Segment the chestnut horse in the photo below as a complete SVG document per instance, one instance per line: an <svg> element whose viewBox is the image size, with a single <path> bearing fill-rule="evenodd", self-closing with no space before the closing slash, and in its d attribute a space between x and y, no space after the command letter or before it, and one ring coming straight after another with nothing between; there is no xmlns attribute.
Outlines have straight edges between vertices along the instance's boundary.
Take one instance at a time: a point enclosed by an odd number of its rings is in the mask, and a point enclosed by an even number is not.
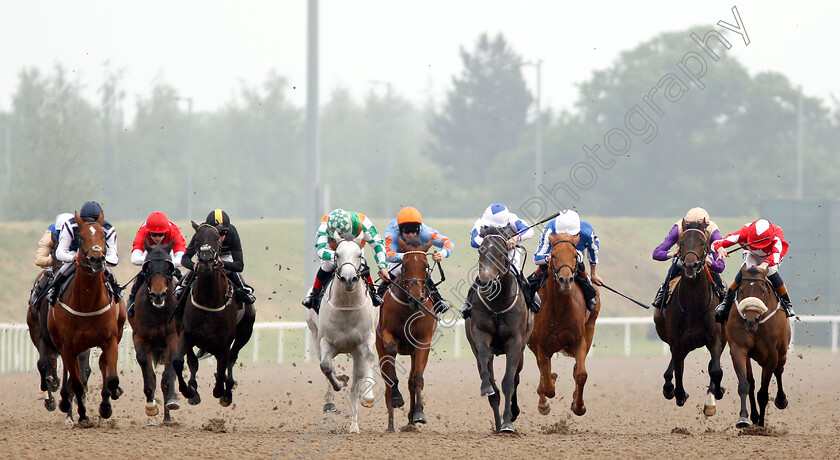
<svg viewBox="0 0 840 460"><path fill-rule="evenodd" d="M410 405L408 419L410 424L426 423L427 419L423 411L422 392L424 385L423 375L437 326L437 320L433 312L435 308L427 283L430 269L426 253L432 244L432 240L423 246L418 237L407 241L399 239L400 250L403 254L401 274L393 282L389 288L379 312L379 326L377 331L376 346L380 362L380 371L386 384L385 399L388 412L388 432L394 432L393 407L402 407L404 402L398 388L398 380L395 367L397 354L411 355L411 369L408 382L410 397Z"/></svg>
<svg viewBox="0 0 840 460"><path fill-rule="evenodd" d="M172 363L178 378L180 392L189 399L191 404L199 402L195 371L191 375L189 386L183 377L184 357L195 346L215 357L217 366L213 394L224 408L232 403L232 390L236 382L233 377L233 368L240 350L250 339L255 318L254 305L245 305L239 310L240 302L233 297L230 283L223 269L223 264L220 258L221 238L216 226L192 223L195 233L192 243L197 247L196 277L194 286L183 293L184 308L177 350L173 357Z"/></svg>
<svg viewBox="0 0 840 460"><path fill-rule="evenodd" d="M683 385L684 363L687 354L695 349L705 346L711 355L708 367L710 380L703 411L706 416L712 416L716 413L715 401L723 397L725 390L721 385L723 372L720 363L720 359L725 343L722 336L722 328L714 321L714 308L720 301L713 288L713 282L706 266L706 258L711 252L708 242L707 231L708 222L697 223L682 221L682 233L678 241L679 252L677 262L683 266L682 275L663 311L655 309L653 317L657 332L661 340L669 345L672 358L664 375L663 393L666 399L676 398L677 406L683 406L688 397ZM671 381L676 372L676 388Z"/></svg>
<svg viewBox="0 0 840 460"><path fill-rule="evenodd" d="M553 398L555 394L555 381L558 375L551 372L551 357L558 351L575 358L573 374L575 385L571 410L580 417L586 412L583 396L584 387L588 377L585 366L586 357L592 344L596 319L600 310L600 294L596 295L597 302L595 307L591 312L587 310L582 290L574 280L579 254L576 248L580 237L563 234L549 236L550 249L549 272L543 288L539 292L543 304L535 319L534 331L527 345L535 355L540 373L540 382L537 389L539 400L538 411L545 416L550 412L550 405L546 398Z"/></svg>
<svg viewBox="0 0 840 460"><path fill-rule="evenodd" d="M478 275L474 292L470 298L471 316L465 322L465 332L476 359L481 381L480 396L487 396L494 414L496 432L515 432L513 424L520 412L517 400L517 390L524 361L523 356L524 350L534 327L534 316L527 307L525 297L513 271L513 264L508 255L507 242L510 236L506 230L492 227L483 227L480 234L484 238L479 248ZM494 376L493 363L494 355L506 354L506 368L501 388L506 398L502 421L499 414L500 395Z"/></svg>
<svg viewBox="0 0 840 460"><path fill-rule="evenodd" d="M174 241L164 245L149 245L147 241L144 246L147 252L142 268L144 280L137 293L135 304L135 316L129 319L132 328L135 356L143 376L143 389L146 399L145 410L148 425L157 425L158 406L154 398L156 381L155 364L165 364L161 380L161 390L165 398L164 411L164 423L170 422L170 410L176 410L180 408L175 390L175 373L170 361L177 348L178 333L175 320L171 314L175 306L173 275L175 269L170 254Z"/></svg>
<svg viewBox="0 0 840 460"><path fill-rule="evenodd" d="M118 346L122 336L126 315L124 302L120 299L112 299L105 285L105 260L106 244L105 233L102 227L103 213L93 222L84 222L76 212L75 219L78 226L76 233L79 243L76 264L75 276L66 290L49 309L47 324L52 342L60 352L64 369L64 377L60 393L59 410L70 415L71 407L70 386L76 398L79 423L88 421L85 403L85 384L79 364L78 356L90 348L99 347L102 351L99 361L103 382L101 393L102 399L99 409L100 416L105 420L112 415L111 398L118 399L123 392L119 385L119 376L117 372Z"/></svg>
<svg viewBox="0 0 840 460"><path fill-rule="evenodd" d="M735 427L742 428L750 427L750 422L764 427L766 407L769 399L769 384L771 377L775 374L777 385L777 392L774 402L777 409L785 409L788 405L788 400L783 390L782 377L791 338L791 329L789 321L781 309L774 290L767 280L767 271L753 266L747 268L745 264L741 269L742 282L736 295L735 308L731 309L725 328L735 372L738 378L738 391L741 401L741 410ZM761 383L758 393L758 408L755 397L755 381L753 377L751 360L755 360L762 368ZM746 407L746 398L749 393L750 407L749 419Z"/></svg>
<svg viewBox="0 0 840 460"><path fill-rule="evenodd" d="M44 393L44 403L47 411L54 411L58 405L52 393L58 390L61 382L57 375L57 359L59 352L51 340L47 326L47 317L49 310L45 295L41 295L35 302L28 305L26 322L31 340L38 351L39 357L37 364L40 376L40 388ZM83 382L86 387L91 372L89 361L89 349L79 354L79 363ZM42 278L47 276L47 270L42 270L36 278L35 285L41 282ZM54 259L52 272L56 273L62 263Z"/></svg>

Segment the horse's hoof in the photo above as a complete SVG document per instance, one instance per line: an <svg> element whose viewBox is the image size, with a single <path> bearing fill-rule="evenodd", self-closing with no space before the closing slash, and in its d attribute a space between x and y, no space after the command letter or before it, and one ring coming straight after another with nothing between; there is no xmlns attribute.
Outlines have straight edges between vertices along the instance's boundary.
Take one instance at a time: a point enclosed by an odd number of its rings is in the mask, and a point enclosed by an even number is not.
<svg viewBox="0 0 840 460"><path fill-rule="evenodd" d="M63 413L69 414L69 412L71 408L71 404L69 400L63 399L59 402L58 406L59 410Z"/></svg>
<svg viewBox="0 0 840 460"><path fill-rule="evenodd" d="M498 433L514 433L515 431L513 424L509 422L504 422L501 426L498 431Z"/></svg>
<svg viewBox="0 0 840 460"><path fill-rule="evenodd" d="M401 394L397 393L393 395L392 394L391 403L392 407L395 408L400 408L404 406L404 400Z"/></svg>
<svg viewBox="0 0 840 460"><path fill-rule="evenodd" d="M557 382L556 381L558 377L558 374L556 373L552 373L551 376L553 382Z"/></svg>
<svg viewBox="0 0 840 460"><path fill-rule="evenodd" d="M779 399L778 398L774 400L774 404L778 409L782 410L787 408L789 403L786 397L785 398Z"/></svg>
<svg viewBox="0 0 840 460"><path fill-rule="evenodd" d="M714 394L716 400L721 400L723 397L726 391L727 390L723 387L719 387L719 391L716 391Z"/></svg>
<svg viewBox="0 0 840 460"><path fill-rule="evenodd" d="M180 391L183 396L189 399L190 398L196 397L198 396L198 392L190 386L180 387ZM200 397L199 400L200 402Z"/></svg>
<svg viewBox="0 0 840 460"><path fill-rule="evenodd" d="M416 411L410 418L410 423L413 424L419 423L426 424L427 420L425 414L420 411Z"/></svg>
<svg viewBox="0 0 840 460"><path fill-rule="evenodd" d="M157 417L153 416L149 416L146 423L146 426L158 426L158 424Z"/></svg>
<svg viewBox="0 0 840 460"><path fill-rule="evenodd" d="M361 432L357 423L353 422L350 427L348 431L350 433L355 433L357 434Z"/></svg>
<svg viewBox="0 0 840 460"><path fill-rule="evenodd" d="M192 405L196 405L200 403L201 402L201 398L198 392L194 392L194 396L189 398L188 400L188 404Z"/></svg>
<svg viewBox="0 0 840 460"><path fill-rule="evenodd" d="M75 423L72 418L72 417L68 415L65 419L64 424L70 426L76 425L75 424Z"/></svg>
<svg viewBox="0 0 840 460"><path fill-rule="evenodd" d="M390 427L386 429L386 433L394 433L395 431L394 427Z"/></svg>
<svg viewBox="0 0 840 460"><path fill-rule="evenodd" d="M550 403L546 403L545 405L538 405L538 410L541 415L548 415L550 412Z"/></svg>
<svg viewBox="0 0 840 460"><path fill-rule="evenodd" d="M704 405L704 407L703 412L705 416L710 417L715 415L716 413L716 406L712 405Z"/></svg>
<svg viewBox="0 0 840 460"><path fill-rule="evenodd" d="M51 412L55 410L57 406L55 398L50 395L51 396L44 401L46 409Z"/></svg>
<svg viewBox="0 0 840 460"><path fill-rule="evenodd" d="M576 410L574 402L572 402L571 407L572 412L576 415L579 416L583 416L586 412L586 407L582 405L579 410Z"/></svg>
<svg viewBox="0 0 840 460"><path fill-rule="evenodd" d="M232 397L223 397L221 398L220 399L220 405L223 407L229 407L232 402Z"/></svg>
<svg viewBox="0 0 840 460"><path fill-rule="evenodd" d="M212 393L214 398L218 398L217 399L222 397L224 393L224 391L223 387L219 386L216 387L215 386Z"/></svg>
<svg viewBox="0 0 840 460"><path fill-rule="evenodd" d="M495 390L493 388L491 384L486 384L481 387L481 396L491 396L495 394Z"/></svg>
<svg viewBox="0 0 840 460"><path fill-rule="evenodd" d="M106 404L101 404L99 410L100 417L104 419L109 419L111 416L113 412L112 407L110 404L104 405Z"/></svg>
<svg viewBox="0 0 840 460"><path fill-rule="evenodd" d="M54 392L58 390L60 385L60 381L56 378L58 377L49 376L45 378L47 385L48 389L50 392Z"/></svg>
<svg viewBox="0 0 840 460"><path fill-rule="evenodd" d="M745 417L740 417L736 423L736 428L742 429L751 426L751 424L750 420Z"/></svg>
<svg viewBox="0 0 840 460"><path fill-rule="evenodd" d="M663 386L663 396L668 400L670 400L674 398L674 387L672 384L670 385L667 384Z"/></svg>
<svg viewBox="0 0 840 460"><path fill-rule="evenodd" d="M686 393L681 396L677 396L676 400L676 404L680 407L682 407L685 403L689 396L687 393Z"/></svg>
<svg viewBox="0 0 840 460"><path fill-rule="evenodd" d="M158 407L156 403L157 402L151 401L153 402L146 402L145 407L145 412L147 416L152 417L158 415L159 411Z"/></svg>
<svg viewBox="0 0 840 460"><path fill-rule="evenodd" d="M360 402L363 407L367 408L371 408L374 406L375 400L374 398L368 398L364 396L360 396Z"/></svg>
<svg viewBox="0 0 840 460"><path fill-rule="evenodd" d="M341 388L342 388L346 387L350 379L348 375L341 375L337 377L337 379L340 383L341 381ZM335 390L338 391L338 390L339 389Z"/></svg>
<svg viewBox="0 0 840 460"><path fill-rule="evenodd" d="M337 409L334 403L325 403L323 407L323 411L324 413L328 413L337 412Z"/></svg>
<svg viewBox="0 0 840 460"><path fill-rule="evenodd" d="M111 397L111 398L115 400L119 399L119 397L123 395L124 391L123 390L120 386L117 386L116 390L112 392Z"/></svg>
<svg viewBox="0 0 840 460"><path fill-rule="evenodd" d="M167 401L165 405L165 409L170 410L179 410L180 406L179 402L175 399L171 399Z"/></svg>

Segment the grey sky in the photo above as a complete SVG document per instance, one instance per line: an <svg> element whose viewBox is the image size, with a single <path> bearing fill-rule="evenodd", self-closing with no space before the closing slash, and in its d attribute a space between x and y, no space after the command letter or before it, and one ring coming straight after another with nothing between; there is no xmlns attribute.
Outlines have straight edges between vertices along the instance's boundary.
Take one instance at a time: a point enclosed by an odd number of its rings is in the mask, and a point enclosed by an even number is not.
<svg viewBox="0 0 840 460"><path fill-rule="evenodd" d="M763 70L781 71L808 94L827 98L840 94L836 71L840 2L742 1L738 2L713 0L704 2L643 1L626 2L496 1L405 1L321 0L321 101L325 101L334 87L345 86L358 96L371 89L370 80L392 81L396 92L419 104L431 98L441 102L454 74L460 72L459 45L471 49L480 32L503 33L515 50L527 60L542 59L543 105L555 109L570 108L577 93L574 84L588 79L593 70L609 66L621 52L664 31L679 31L698 24L735 23L731 8L736 5L751 41L747 47L737 35L731 35L733 46L728 55L737 57L752 73ZM136 94L147 95L156 76L193 99L197 110L215 110L231 99L241 80L251 85L261 84L272 69L296 86L291 98L300 105L305 100L306 40L306 1L146 1L142 2L33 0L5 3L0 18L0 40L3 44L4 65L0 74L0 110L8 110L20 69L34 65L48 72L57 61L81 77L91 101L102 78L104 61L110 60L113 68L124 68L130 106ZM534 68L524 69L529 87L535 87Z"/></svg>

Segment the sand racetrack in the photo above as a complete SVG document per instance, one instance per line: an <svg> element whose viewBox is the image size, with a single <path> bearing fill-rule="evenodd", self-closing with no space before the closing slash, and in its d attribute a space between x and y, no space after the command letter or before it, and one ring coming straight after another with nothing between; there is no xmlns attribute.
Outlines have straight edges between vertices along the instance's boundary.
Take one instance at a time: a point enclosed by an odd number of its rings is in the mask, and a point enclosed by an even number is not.
<svg viewBox="0 0 840 460"><path fill-rule="evenodd" d="M662 373L668 361L665 355L634 358L591 356L587 364L589 379L586 389L587 414L579 418L570 413L572 359L556 356L552 364L560 376L550 415L540 416L536 409L537 368L529 354L520 387L521 414L514 435L493 435L490 407L478 394L478 376L473 360L430 360L426 375L425 410L430 422L414 430L385 435L386 409L380 400L373 409L360 409L362 434L352 435L336 430L319 434L317 425L347 427L340 415L321 413L325 380L316 364L246 366L239 369L233 407L223 408L211 397L211 370L204 361L198 375L203 402L189 407L183 397L172 426L146 427L140 372L126 372L121 378L126 394L114 404L114 416L106 422L98 419L100 373L94 369L89 408L93 422L90 428L66 426L60 412L47 412L38 397L37 374L0 375L0 458L9 458L195 458L269 458L277 452L277 457L326 458L834 458L840 457L840 357L822 354L790 355L784 381L790 404L783 412L771 404L776 388L772 382L767 418L768 429L744 435L734 428L738 410L737 386L727 348L724 355L724 385L728 390L714 417L706 418L700 412L707 380L705 355L696 350L687 362L687 390L691 397L682 409L661 397ZM406 411L396 410L396 427L406 425ZM335 399L340 410L348 408L341 395Z"/></svg>

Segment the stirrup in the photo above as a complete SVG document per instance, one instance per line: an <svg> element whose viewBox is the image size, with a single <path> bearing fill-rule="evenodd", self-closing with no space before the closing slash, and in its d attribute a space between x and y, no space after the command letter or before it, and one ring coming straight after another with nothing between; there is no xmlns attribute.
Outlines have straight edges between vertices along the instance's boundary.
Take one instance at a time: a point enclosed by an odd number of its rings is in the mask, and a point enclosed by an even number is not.
<svg viewBox="0 0 840 460"><path fill-rule="evenodd" d="M715 312L715 321L721 324L724 324L728 318L728 309L725 302L723 302L716 307Z"/></svg>
<svg viewBox="0 0 840 460"><path fill-rule="evenodd" d="M461 316L465 319L467 319L471 317L471 307L470 305L465 303L463 307L461 308L460 312Z"/></svg>

